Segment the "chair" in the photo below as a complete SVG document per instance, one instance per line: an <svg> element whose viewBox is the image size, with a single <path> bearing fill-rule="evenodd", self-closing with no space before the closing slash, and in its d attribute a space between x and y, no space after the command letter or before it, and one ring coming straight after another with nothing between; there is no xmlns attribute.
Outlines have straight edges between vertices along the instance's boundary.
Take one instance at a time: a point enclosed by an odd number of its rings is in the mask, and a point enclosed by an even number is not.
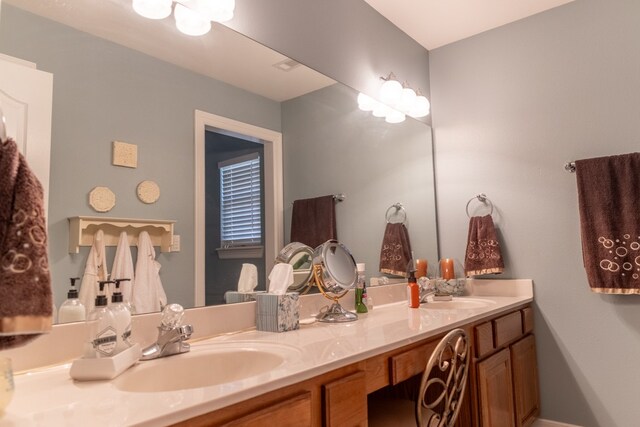
<svg viewBox="0 0 640 427"><path fill-rule="evenodd" d="M461 329L455 329L443 337L430 357L423 373L417 398L413 400L394 398L374 399L369 405L369 427L388 426L449 427L454 425L459 413L466 388L470 359L470 345L468 337L465 331Z"/></svg>

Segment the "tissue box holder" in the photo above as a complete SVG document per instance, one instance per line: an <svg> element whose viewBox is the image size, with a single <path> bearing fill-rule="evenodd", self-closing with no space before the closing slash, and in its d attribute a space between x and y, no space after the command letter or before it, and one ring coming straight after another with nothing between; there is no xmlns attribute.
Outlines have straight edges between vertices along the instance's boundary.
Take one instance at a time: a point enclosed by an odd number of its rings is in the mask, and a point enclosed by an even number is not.
<svg viewBox="0 0 640 427"><path fill-rule="evenodd" d="M248 302L256 300L256 295L260 293L265 293L265 291L242 292L232 291L228 291L224 293L225 304Z"/></svg>
<svg viewBox="0 0 640 427"><path fill-rule="evenodd" d="M256 328L261 331L278 332L284 332L299 329L299 292L289 292L282 295L267 293L261 293L256 295L257 306L256 311Z"/></svg>

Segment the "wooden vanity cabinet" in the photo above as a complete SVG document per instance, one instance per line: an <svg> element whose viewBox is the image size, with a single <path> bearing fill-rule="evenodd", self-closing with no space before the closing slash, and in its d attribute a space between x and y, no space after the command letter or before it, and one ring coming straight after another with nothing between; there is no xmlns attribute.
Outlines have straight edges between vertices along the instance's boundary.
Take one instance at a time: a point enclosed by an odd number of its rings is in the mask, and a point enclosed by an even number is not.
<svg viewBox="0 0 640 427"><path fill-rule="evenodd" d="M367 426L367 395L388 386L393 386L422 373L429 357L445 333L360 361L309 379L185 421L175 425L190 427L215 426L254 426L258 425L289 426ZM535 343L531 307L524 307L477 323L464 326L472 341L472 356L466 394L456 423L456 427L471 427L529 426L539 414L539 403Z"/></svg>
<svg viewBox="0 0 640 427"><path fill-rule="evenodd" d="M474 366L477 398L476 396L477 425L484 427L493 427L530 426L538 415L540 409L535 339L533 332L532 307L525 307L474 326L475 351L475 361Z"/></svg>

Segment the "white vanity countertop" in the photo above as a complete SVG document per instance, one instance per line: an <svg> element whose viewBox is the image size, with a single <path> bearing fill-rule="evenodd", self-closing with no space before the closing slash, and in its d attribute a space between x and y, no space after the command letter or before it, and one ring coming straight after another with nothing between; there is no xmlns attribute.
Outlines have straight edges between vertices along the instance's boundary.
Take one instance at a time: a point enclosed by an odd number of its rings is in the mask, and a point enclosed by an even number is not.
<svg viewBox="0 0 640 427"><path fill-rule="evenodd" d="M384 352L433 336L450 329L505 311L533 300L531 281L506 281L500 281L499 288L508 289L507 282L527 282L524 292L504 292L507 296L484 296L487 292L475 292L474 298L489 301L489 306L462 310L430 309L427 303L419 309L409 309L404 301L375 307L373 311L354 322L342 324L319 324L301 325L300 330L281 333L250 331L213 338L193 343L191 354L179 355L150 362L141 362L122 375L125 376L143 364L155 363L160 364L174 358L189 357L209 349L230 347L259 348L273 344L281 348L288 348L296 357L264 374L238 381L206 387L166 392L128 392L119 390L115 385L122 376L112 381L74 382L69 376L69 364L62 365L15 376L15 391L12 401L0 417L0 426L108 426L141 425L150 426L167 425L194 417L313 377ZM171 369L165 375L172 375Z"/></svg>

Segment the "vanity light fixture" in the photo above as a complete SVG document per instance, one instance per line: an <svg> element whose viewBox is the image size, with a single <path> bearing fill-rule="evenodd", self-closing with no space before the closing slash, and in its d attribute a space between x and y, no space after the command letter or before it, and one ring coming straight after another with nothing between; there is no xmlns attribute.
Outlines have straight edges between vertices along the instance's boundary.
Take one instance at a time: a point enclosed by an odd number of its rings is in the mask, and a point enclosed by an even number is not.
<svg viewBox="0 0 640 427"><path fill-rule="evenodd" d="M132 0L132 4L134 11L146 18L159 20L168 17L173 11L177 29L185 34L195 36L203 35L209 32L211 28L211 22L225 22L232 19L235 6L235 0Z"/></svg>
<svg viewBox="0 0 640 427"><path fill-rule="evenodd" d="M398 81L392 72L386 77L380 77L384 82L379 91L379 101L363 93L359 93L358 98L358 105L361 110L366 111L371 111L375 117L384 117L386 122L391 123L399 123L404 121L407 115L416 118L426 117L430 112L430 104L427 98L418 91L416 92L405 83L404 85Z"/></svg>

